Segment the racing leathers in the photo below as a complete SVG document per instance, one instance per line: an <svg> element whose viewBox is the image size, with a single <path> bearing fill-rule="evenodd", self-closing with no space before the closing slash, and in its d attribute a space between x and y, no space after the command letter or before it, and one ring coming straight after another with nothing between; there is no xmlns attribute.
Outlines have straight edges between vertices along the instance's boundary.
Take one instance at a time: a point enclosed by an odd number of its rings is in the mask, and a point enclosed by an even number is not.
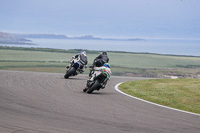
<svg viewBox="0 0 200 133"><path fill-rule="evenodd" d="M88 64L87 56L83 54L78 54L74 56L73 56L71 61L70 62L69 66L67 66L68 69L70 65L73 64L74 64L74 59L75 59L79 60L80 58L80 63L84 64L82 65L84 66L79 69L81 69L81 73L82 73L86 70L84 69L87 68L87 62Z"/></svg>
<svg viewBox="0 0 200 133"><path fill-rule="evenodd" d="M99 67L100 67L104 65L104 63L108 63L109 61L109 60L108 56L106 52L104 52L98 56L94 59L93 66L96 67L94 66Z"/></svg>

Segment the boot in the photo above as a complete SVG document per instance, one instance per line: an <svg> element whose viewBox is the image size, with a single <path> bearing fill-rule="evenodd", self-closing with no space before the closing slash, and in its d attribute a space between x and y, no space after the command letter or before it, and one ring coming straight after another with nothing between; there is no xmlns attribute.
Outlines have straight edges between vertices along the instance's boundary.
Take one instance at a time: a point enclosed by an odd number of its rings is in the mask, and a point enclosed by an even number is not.
<svg viewBox="0 0 200 133"><path fill-rule="evenodd" d="M87 91L87 87L85 87L84 89L83 87L83 92L86 92Z"/></svg>
<svg viewBox="0 0 200 133"><path fill-rule="evenodd" d="M107 81L105 82L101 85L101 89L104 89L107 83Z"/></svg>

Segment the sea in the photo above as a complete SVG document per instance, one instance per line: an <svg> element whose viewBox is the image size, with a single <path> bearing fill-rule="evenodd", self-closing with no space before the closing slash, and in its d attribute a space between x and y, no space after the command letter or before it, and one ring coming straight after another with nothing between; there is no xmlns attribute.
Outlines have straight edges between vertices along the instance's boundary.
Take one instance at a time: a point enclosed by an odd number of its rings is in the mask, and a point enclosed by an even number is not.
<svg viewBox="0 0 200 133"><path fill-rule="evenodd" d="M35 45L28 45L4 44L0 44L0 46L4 46L25 47L43 48L64 49L66 50L71 49L81 49L88 50L107 51L119 51L128 52L147 53L166 54L175 55L196 56L200 56L200 39L147 39L144 41L126 41L106 40L80 40L60 39L38 39L26 38L33 41L31 42Z"/></svg>

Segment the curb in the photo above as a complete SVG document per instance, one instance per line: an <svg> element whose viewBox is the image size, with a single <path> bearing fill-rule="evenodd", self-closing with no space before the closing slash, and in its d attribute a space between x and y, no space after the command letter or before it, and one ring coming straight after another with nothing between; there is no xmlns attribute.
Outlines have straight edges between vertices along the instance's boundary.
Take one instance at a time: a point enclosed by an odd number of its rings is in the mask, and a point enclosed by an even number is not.
<svg viewBox="0 0 200 133"><path fill-rule="evenodd" d="M200 116L200 114L190 112L177 109L173 108L158 104L144 100L130 95L125 93L120 90L119 90L118 86L124 82L120 82L122 83L118 83L115 87L115 90L122 94L135 99L145 102L151 104L161 107L173 110L185 113L195 115Z"/></svg>

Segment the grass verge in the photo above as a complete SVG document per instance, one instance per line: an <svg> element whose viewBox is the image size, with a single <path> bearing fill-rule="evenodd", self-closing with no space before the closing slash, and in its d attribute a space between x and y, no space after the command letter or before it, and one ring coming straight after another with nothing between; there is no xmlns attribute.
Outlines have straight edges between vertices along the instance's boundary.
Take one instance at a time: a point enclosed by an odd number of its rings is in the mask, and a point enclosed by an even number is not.
<svg viewBox="0 0 200 133"><path fill-rule="evenodd" d="M178 109L191 112L200 114L200 80L198 79L149 79L151 80L132 81L126 82L120 85L119 88L124 92L130 95L149 101L159 104Z"/></svg>
<svg viewBox="0 0 200 133"><path fill-rule="evenodd" d="M124 76L145 77L163 78L167 77L171 77L175 76L181 78L200 78L200 57L181 56L169 55L148 54L142 53L115 52L109 51L108 55L110 59L109 63L111 63L112 75ZM71 57L79 53L82 50L63 50L57 49L35 48L29 48L7 47L0 47L0 69L5 70L15 70L30 71L34 71L62 72L66 70L65 66L67 65L71 59ZM96 57L102 52L98 51L90 51L86 50L88 58L88 65L92 64L95 57ZM60 70L63 69L63 71Z"/></svg>

